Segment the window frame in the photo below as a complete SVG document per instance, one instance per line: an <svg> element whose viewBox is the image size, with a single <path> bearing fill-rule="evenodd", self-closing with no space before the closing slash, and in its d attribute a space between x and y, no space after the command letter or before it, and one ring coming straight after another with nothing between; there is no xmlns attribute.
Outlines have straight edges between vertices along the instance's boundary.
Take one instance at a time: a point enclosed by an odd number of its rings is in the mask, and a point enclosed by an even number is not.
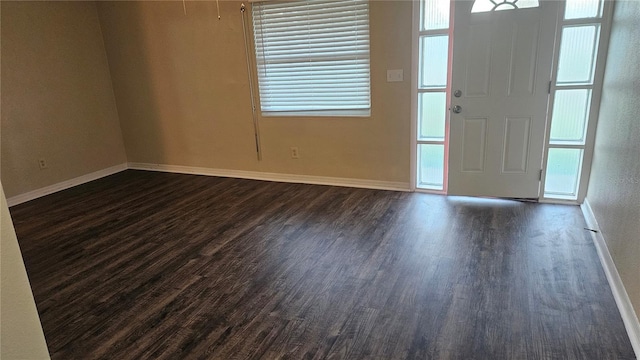
<svg viewBox="0 0 640 360"><path fill-rule="evenodd" d="M565 19L566 0L564 0L558 15L558 20L552 77L549 86L549 99L547 117L547 131L545 139L541 179L540 202L556 203L581 204L586 196L593 157L596 130L602 92L602 88L613 13L613 0L603 0L599 10L599 15L595 17ZM567 27L586 26L599 25L599 34L597 40L598 44L595 53L595 66L593 74L593 82L589 84L577 84L579 85L557 83L559 56L562 39L562 29ZM584 143L564 143L551 141L551 132L556 91L572 89L591 89L591 97L588 111ZM569 149L582 150L582 157L579 167L576 195L559 195L545 192L547 173L549 150L554 149Z"/></svg>
<svg viewBox="0 0 640 360"><path fill-rule="evenodd" d="M257 87L257 109L262 117L276 118L277 117L340 117L344 118L353 117L371 117L372 101L371 50L371 37L370 4L368 0L352 0L357 3L366 4L366 11L367 51L365 71L367 78L367 93L366 97L368 102L367 107L339 108L326 107L322 109L308 109L304 105L296 109L281 109L265 108L264 94L262 86L264 79L260 74L261 70L260 53L258 49L258 43L262 41L255 26L256 20L254 15L258 6L276 4L308 3L308 0L292 0L290 1L278 0L251 1L251 35L253 52L252 56L254 64L251 69L255 75L255 84ZM328 60L333 62L338 57ZM318 2L323 2L323 0L315 0Z"/></svg>
<svg viewBox="0 0 640 360"><path fill-rule="evenodd" d="M411 80L412 95L411 102L411 140L410 167L410 187L411 191L436 194L447 194L448 188L448 173L449 129L450 113L449 109L451 101L451 86L453 39L453 28L454 8L453 3L449 2L447 27L425 28L424 12L425 0L413 1L412 13L412 57ZM447 45L446 84L442 85L426 86L422 83L421 55L423 48L422 39L429 37L439 37L446 36L448 40ZM427 93L440 93L445 94L445 113L444 138L420 138L420 112L419 99L421 95ZM421 175L420 166L420 150L422 146L441 146L444 152L442 184L422 183L418 180Z"/></svg>

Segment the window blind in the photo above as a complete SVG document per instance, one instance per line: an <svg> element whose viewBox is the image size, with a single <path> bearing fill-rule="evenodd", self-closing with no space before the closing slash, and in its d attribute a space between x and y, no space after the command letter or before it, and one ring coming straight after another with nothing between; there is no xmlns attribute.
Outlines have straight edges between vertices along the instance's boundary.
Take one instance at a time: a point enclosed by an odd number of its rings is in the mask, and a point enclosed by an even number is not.
<svg viewBox="0 0 640 360"><path fill-rule="evenodd" d="M304 0L298 1L253 3L252 9L259 87L262 111L297 111L370 109L369 22L368 0Z"/></svg>

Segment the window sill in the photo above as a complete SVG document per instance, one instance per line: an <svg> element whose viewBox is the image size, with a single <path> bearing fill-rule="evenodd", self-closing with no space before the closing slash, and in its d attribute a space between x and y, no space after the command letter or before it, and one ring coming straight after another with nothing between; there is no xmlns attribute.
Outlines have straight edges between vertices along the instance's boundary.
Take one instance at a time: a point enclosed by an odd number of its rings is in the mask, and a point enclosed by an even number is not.
<svg viewBox="0 0 640 360"><path fill-rule="evenodd" d="M371 113L370 109L364 109L362 110L324 110L302 111L265 111L261 112L262 117L370 117Z"/></svg>

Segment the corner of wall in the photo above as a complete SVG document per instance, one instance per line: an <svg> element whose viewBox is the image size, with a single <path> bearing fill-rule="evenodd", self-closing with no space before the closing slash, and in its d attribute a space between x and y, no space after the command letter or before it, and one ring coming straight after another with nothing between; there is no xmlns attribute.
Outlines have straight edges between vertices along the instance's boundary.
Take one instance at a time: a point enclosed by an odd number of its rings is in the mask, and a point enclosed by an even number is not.
<svg viewBox="0 0 640 360"><path fill-rule="evenodd" d="M620 275L613 259L610 253L603 235L589 202L586 198L581 207L586 222L589 229L601 263L616 303L620 313L632 346L637 357L640 357L640 322L638 318Z"/></svg>
<svg viewBox="0 0 640 360"><path fill-rule="evenodd" d="M15 232L11 219L4 193L0 186L1 197L0 258L0 316L1 320L0 325L0 358L7 359L49 359L49 354L40 321Z"/></svg>

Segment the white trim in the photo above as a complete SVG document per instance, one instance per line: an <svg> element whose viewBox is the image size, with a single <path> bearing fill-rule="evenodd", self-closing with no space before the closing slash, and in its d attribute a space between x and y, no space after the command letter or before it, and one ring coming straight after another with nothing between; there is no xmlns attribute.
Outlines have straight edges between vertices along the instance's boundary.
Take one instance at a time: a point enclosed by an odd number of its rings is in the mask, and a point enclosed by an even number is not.
<svg viewBox="0 0 640 360"><path fill-rule="evenodd" d="M323 185L360 188L400 191L409 191L409 183L401 182L390 182L386 181L345 178L305 175L274 173L251 171L197 167L144 163L130 162L127 167L131 169L178 173L214 176L279 182Z"/></svg>
<svg viewBox="0 0 640 360"><path fill-rule="evenodd" d="M98 179L123 171L127 169L127 164L124 163L104 169L61 182L25 193L8 198L7 201L9 207L16 205L41 197L60 191Z"/></svg>
<svg viewBox="0 0 640 360"><path fill-rule="evenodd" d="M418 91L418 73L419 61L418 44L419 38L418 34L420 19L420 1L412 1L412 24L411 47L412 51L411 56L411 114L410 143L410 176L409 187L412 192L417 190L417 121Z"/></svg>
<svg viewBox="0 0 640 360"><path fill-rule="evenodd" d="M581 205L574 199L568 199L556 198L542 197L538 199L539 204L540 203L552 204L567 205Z"/></svg>
<svg viewBox="0 0 640 360"><path fill-rule="evenodd" d="M439 195L448 196L444 190L440 190L424 188L417 188L412 191L419 193L432 194Z"/></svg>
<svg viewBox="0 0 640 360"><path fill-rule="evenodd" d="M581 207L588 228L596 231L591 233L597 252L623 321L636 356L640 358L640 323L616 267L591 207L587 199L585 199Z"/></svg>
<svg viewBox="0 0 640 360"><path fill-rule="evenodd" d="M95 180L129 169L156 171L225 177L282 182L361 188L398 191L410 191L409 183L359 179L290 174L273 173L249 171L195 167L131 162L117 165L88 174L15 196L7 199L8 207L13 206L60 191Z"/></svg>

